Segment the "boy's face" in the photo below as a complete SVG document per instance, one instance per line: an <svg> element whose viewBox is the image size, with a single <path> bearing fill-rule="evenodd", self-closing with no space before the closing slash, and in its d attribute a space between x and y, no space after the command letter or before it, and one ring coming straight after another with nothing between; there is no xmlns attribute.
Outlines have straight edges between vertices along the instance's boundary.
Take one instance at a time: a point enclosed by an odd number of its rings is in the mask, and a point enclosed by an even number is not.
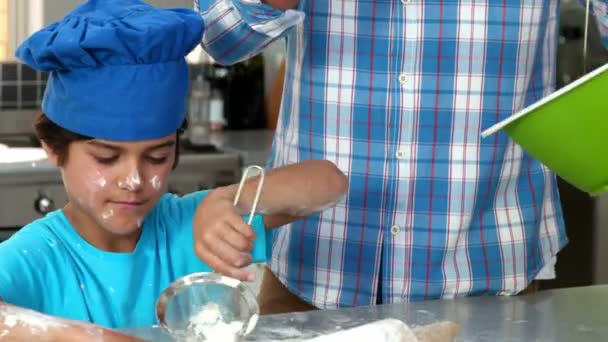
<svg viewBox="0 0 608 342"><path fill-rule="evenodd" d="M90 225L92 222L105 231L118 235L125 235L135 232L141 225L143 220L166 190L167 179L172 169L175 157L176 134L162 138L135 142L119 142L100 140L79 141L70 143L67 160L61 168L64 184L71 203L82 224ZM50 160L56 163L58 157L46 148Z"/></svg>

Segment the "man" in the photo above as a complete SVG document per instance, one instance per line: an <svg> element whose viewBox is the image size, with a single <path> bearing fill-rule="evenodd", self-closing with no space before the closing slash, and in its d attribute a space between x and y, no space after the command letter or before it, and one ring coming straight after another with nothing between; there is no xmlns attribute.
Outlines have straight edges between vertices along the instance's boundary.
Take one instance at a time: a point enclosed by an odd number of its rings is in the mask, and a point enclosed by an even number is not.
<svg viewBox="0 0 608 342"><path fill-rule="evenodd" d="M259 300L264 313L373 304L470 295L514 295L526 289L535 280L553 278L557 252L567 243L555 176L502 133L482 140L479 132L553 92L554 88L559 1L531 1L285 0L216 0L198 4L207 27L201 45L220 63L232 64L259 52L273 39L286 38L286 77L282 104L269 166L273 167L307 159L332 159L350 179L348 196L334 208L281 229L275 239L270 272L266 272ZM593 0L592 7L604 36L608 30L606 1ZM236 266L216 270L241 277Z"/></svg>

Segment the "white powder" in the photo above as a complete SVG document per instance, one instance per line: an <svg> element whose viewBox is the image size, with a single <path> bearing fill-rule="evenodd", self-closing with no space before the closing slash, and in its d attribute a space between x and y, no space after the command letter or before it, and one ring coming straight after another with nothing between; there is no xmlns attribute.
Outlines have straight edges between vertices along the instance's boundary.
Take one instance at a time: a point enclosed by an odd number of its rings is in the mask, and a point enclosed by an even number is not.
<svg viewBox="0 0 608 342"><path fill-rule="evenodd" d="M131 171L131 172L126 178L124 181L120 180L118 182L118 187L124 190L130 191L134 191L138 189L141 184L141 180L139 172L137 169L135 169Z"/></svg>
<svg viewBox="0 0 608 342"><path fill-rule="evenodd" d="M62 329L67 327L68 323L63 320L44 315L34 311L6 305L0 305L0 320L4 319L2 323L7 329L3 330L0 336L4 336L10 333L11 328L15 328L18 326L29 328L29 331L34 334L44 333L49 329Z"/></svg>
<svg viewBox="0 0 608 342"><path fill-rule="evenodd" d="M346 330L344 330L321 336L306 341L309 342L330 342L353 341L372 341L395 342L417 342L419 341L413 331L402 321L395 319L384 319Z"/></svg>
<svg viewBox="0 0 608 342"><path fill-rule="evenodd" d="M114 214L114 213L112 209L107 209L102 212L101 216L103 221L110 219Z"/></svg>
<svg viewBox="0 0 608 342"><path fill-rule="evenodd" d="M18 319L19 318L15 315L10 315L6 317L5 316L4 324L9 327L13 327L17 325Z"/></svg>
<svg viewBox="0 0 608 342"><path fill-rule="evenodd" d="M201 340L221 342L228 341L238 341L243 326L243 322L239 321L226 322L222 316L219 305L215 303L209 303L202 308L198 313L191 318L188 326L189 340L195 341L196 340L200 341Z"/></svg>
<svg viewBox="0 0 608 342"><path fill-rule="evenodd" d="M106 179L101 176L99 178L94 181L94 182L98 187L103 188L105 187L107 183Z"/></svg>
<svg viewBox="0 0 608 342"><path fill-rule="evenodd" d="M150 184L152 185L153 189L158 190L161 188L162 184L162 183L158 175L154 175L150 180Z"/></svg>

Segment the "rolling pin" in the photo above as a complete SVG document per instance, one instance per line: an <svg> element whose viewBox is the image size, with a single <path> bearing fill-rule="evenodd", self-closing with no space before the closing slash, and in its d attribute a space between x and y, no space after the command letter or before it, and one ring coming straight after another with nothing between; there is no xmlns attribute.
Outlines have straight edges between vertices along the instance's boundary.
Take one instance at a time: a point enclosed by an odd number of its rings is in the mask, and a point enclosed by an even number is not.
<svg viewBox="0 0 608 342"><path fill-rule="evenodd" d="M457 337L459 329L457 324L450 322L440 322L411 329L408 325L397 319L384 319L349 329L321 336L306 341L311 342L325 342L348 341L363 341L365 340L379 342L451 342Z"/></svg>

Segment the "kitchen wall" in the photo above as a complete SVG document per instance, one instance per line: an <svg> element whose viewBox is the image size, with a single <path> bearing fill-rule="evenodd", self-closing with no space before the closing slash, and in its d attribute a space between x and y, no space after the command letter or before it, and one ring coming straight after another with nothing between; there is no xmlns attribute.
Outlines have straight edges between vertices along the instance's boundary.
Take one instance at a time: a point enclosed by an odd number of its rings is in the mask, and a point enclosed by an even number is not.
<svg viewBox="0 0 608 342"><path fill-rule="evenodd" d="M47 79L47 74L42 72L37 71L25 65L15 62L8 62L4 63L0 63L0 110L35 110L40 107L40 103Z"/></svg>
<svg viewBox="0 0 608 342"><path fill-rule="evenodd" d="M69 11L79 5L83 1L75 0L53 0L49 1L47 0L43 5L43 25L47 25L59 20Z"/></svg>
<svg viewBox="0 0 608 342"><path fill-rule="evenodd" d="M8 39L9 35L8 14L9 16L8 9L8 0L0 0L0 61L7 59L9 52L9 41Z"/></svg>
<svg viewBox="0 0 608 342"><path fill-rule="evenodd" d="M69 11L84 1L80 0L48 0L45 2L43 19L45 25L49 24L60 19ZM145 1L159 7L192 7L192 0L147 0Z"/></svg>

